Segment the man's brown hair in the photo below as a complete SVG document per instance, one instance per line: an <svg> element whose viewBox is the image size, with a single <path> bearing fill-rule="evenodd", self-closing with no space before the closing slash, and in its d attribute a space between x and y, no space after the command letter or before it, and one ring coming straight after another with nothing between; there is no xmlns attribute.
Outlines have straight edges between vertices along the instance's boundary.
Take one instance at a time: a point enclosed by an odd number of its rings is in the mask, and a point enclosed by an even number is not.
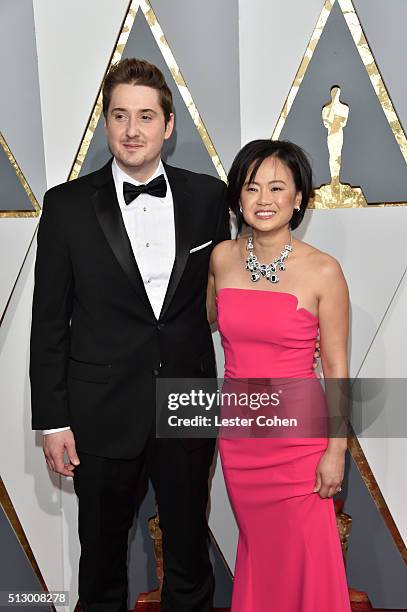
<svg viewBox="0 0 407 612"><path fill-rule="evenodd" d="M111 99L112 92L115 86L121 84L143 85L157 90L160 104L164 114L166 124L167 124L173 111L173 105L172 94L161 71L154 65L145 60L134 58L127 58L113 65L106 76L103 85L103 113L106 119Z"/></svg>

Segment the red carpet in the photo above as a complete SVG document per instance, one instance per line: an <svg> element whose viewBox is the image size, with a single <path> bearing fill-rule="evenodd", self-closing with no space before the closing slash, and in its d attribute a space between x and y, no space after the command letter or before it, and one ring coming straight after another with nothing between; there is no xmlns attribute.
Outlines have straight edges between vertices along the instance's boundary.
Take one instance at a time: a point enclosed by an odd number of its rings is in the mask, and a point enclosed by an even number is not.
<svg viewBox="0 0 407 612"><path fill-rule="evenodd" d="M353 603L352 606L352 612L407 612L407 610L391 610L387 609L385 610L373 608L368 604L364 603ZM138 604L133 612L160 612L160 604ZM213 612L230 612L230 608L216 608Z"/></svg>
<svg viewBox="0 0 407 612"><path fill-rule="evenodd" d="M352 612L407 612L404 608L403 610L399 609L395 610L391 609L382 609L372 608L369 603L355 603L355 601L352 605ZM160 603L138 603L134 609L128 612L160 612ZM230 612L230 608L214 608L213 612ZM78 603L75 609L75 612L82 612L79 603Z"/></svg>

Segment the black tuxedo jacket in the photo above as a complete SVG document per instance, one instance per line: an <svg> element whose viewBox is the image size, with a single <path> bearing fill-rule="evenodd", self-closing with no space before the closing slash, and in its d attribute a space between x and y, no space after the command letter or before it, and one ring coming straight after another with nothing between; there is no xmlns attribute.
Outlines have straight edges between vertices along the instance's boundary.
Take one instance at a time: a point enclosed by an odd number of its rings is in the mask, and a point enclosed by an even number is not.
<svg viewBox="0 0 407 612"><path fill-rule="evenodd" d="M196 377L217 375L211 333L206 316L206 290L209 258L212 249L217 243L230 237L224 184L218 179L165 165L174 201L176 256L160 316L157 320L149 302L121 215L109 162L98 171L51 189L46 193L39 227L32 320L30 370L33 430L70 426L74 432L77 448L84 452L114 458L132 458L139 454L150 432L155 413L155 383L158 377ZM210 241L207 247L190 253L190 249Z"/></svg>

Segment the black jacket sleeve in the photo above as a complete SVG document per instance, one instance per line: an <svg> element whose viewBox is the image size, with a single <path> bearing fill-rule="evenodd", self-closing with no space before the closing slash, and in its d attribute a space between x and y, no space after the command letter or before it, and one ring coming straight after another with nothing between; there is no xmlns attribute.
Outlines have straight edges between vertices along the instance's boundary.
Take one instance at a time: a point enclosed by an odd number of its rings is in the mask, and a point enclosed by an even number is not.
<svg viewBox="0 0 407 612"><path fill-rule="evenodd" d="M229 211L226 200L226 185L222 184L221 190L221 194L219 200L219 211L218 222L217 227L216 238L214 242L213 247L220 242L231 239L230 222L230 218Z"/></svg>
<svg viewBox="0 0 407 612"><path fill-rule="evenodd" d="M52 190L45 194L42 216L40 220L37 238L37 254L35 268L35 283L33 300L30 351L30 369L32 420L32 429L45 429L69 426L69 417L66 378L69 351L70 321L72 309L73 283L72 266L68 247L62 228L62 220L58 218L60 211L58 191Z"/></svg>

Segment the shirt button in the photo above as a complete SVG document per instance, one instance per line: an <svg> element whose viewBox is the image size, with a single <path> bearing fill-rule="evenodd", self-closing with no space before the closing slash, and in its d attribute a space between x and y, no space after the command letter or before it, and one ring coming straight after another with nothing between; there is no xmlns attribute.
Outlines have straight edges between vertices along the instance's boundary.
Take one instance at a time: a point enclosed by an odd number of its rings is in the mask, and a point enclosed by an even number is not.
<svg viewBox="0 0 407 612"><path fill-rule="evenodd" d="M149 243L148 241L145 245L147 248L151 245Z"/></svg>
<svg viewBox="0 0 407 612"><path fill-rule="evenodd" d="M143 211L146 212L147 210L147 208L145 207L143 207Z"/></svg>
<svg viewBox="0 0 407 612"><path fill-rule="evenodd" d="M149 278L145 280L145 284L149 284L151 279Z"/></svg>

